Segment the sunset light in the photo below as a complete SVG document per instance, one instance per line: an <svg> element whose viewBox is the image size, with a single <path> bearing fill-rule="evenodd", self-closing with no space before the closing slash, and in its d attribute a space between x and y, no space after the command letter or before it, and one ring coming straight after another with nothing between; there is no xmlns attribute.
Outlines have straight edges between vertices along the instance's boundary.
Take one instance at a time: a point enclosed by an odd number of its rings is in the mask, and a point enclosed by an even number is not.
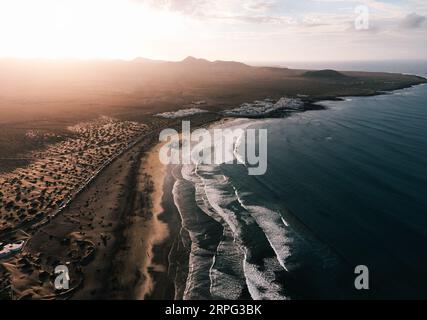
<svg viewBox="0 0 427 320"><path fill-rule="evenodd" d="M2 300L62 300L58 312L43 304L43 316L77 312L75 320L90 316L74 303L83 300L96 300L97 320L107 319L99 311L126 313L133 305L142 319L221 319L289 317L289 311L317 310L322 305L328 318L335 309L329 301L427 300L427 47L427 0L0 0L0 308L8 307ZM36 304L17 305L10 304L16 315L36 308ZM113 301L144 300L122 306ZM304 302L321 302L306 309ZM381 316L387 307L381 304Z"/></svg>
<svg viewBox="0 0 427 320"><path fill-rule="evenodd" d="M212 1L196 0L0 0L0 34L1 44L0 57L41 58L69 58L133 59L137 57L165 60L181 60L189 55L204 57L208 59L229 59L252 62L343 60L354 60L422 58L427 55L423 40L426 34L424 13L427 9L427 5L422 1L404 2L399 0L392 2L368 0L353 1L319 0L294 1L286 0L218 0ZM393 51L389 50L390 45L395 45Z"/></svg>
<svg viewBox="0 0 427 320"><path fill-rule="evenodd" d="M42 0L38 1L28 0L0 1L0 37L2 41L1 57L24 57L61 58L65 57L82 58L130 58L146 53L150 55L150 43L160 41L166 36L171 37L178 37L184 26L183 18L179 14L153 9L146 5L135 1L101 0Z"/></svg>

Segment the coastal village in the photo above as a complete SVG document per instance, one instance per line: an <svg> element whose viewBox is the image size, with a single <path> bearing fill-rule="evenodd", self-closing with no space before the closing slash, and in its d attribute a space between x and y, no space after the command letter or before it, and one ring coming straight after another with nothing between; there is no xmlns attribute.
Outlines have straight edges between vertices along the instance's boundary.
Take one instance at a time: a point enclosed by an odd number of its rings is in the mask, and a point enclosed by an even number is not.
<svg viewBox="0 0 427 320"><path fill-rule="evenodd" d="M237 107L231 107L221 112L222 115L228 117L257 118L268 117L282 117L294 112L300 112L305 110L306 104L303 99L296 98L283 97L277 100L269 98L262 100L257 100L250 103L247 102L243 103ZM170 119L181 118L190 116L210 112L207 110L196 107L204 104L204 100L203 103L198 102L191 105L183 106L183 108L175 111L165 112L156 114L155 116Z"/></svg>
<svg viewBox="0 0 427 320"><path fill-rule="evenodd" d="M33 153L34 162L25 168L19 168L10 173L0 175L0 183L2 187L0 193L0 232L4 235L21 227L26 226L51 218L69 203L73 197L77 193L105 166L113 159L122 152L144 132L145 125L133 122L120 121L107 117L102 117L94 121L80 124L67 128L73 133L72 137L51 146L45 150Z"/></svg>
<svg viewBox="0 0 427 320"><path fill-rule="evenodd" d="M291 98L283 97L276 101L272 99L257 100L252 103L242 103L239 107L226 110L222 113L226 116L233 117L247 117L252 118L257 117L261 117L273 115L274 112L280 112L278 116L281 116L283 112L289 112L304 111L304 104L303 100Z"/></svg>
<svg viewBox="0 0 427 320"><path fill-rule="evenodd" d="M59 213L107 166L118 156L135 144L149 130L145 124L127 121L122 121L105 116L101 116L93 121L81 123L67 128L70 133L69 137L62 141L51 145L48 148L31 153L32 163L26 167L18 168L11 172L0 175L1 188L0 193L0 298L10 298L16 289L11 290L11 275L15 275L15 284L20 282L22 287L40 288L22 294L20 298L27 296L47 296L51 291L51 281L52 273L41 267L42 260L50 257L41 257L41 253L31 254L24 249L31 238L32 231L52 220ZM78 274L79 265L92 256L94 252L94 244L77 233L70 235L68 241L69 260L79 262L72 266ZM36 133L32 132L27 135L28 139L38 139ZM82 280L75 276L73 288ZM54 266L57 261L50 261ZM26 279L21 281L16 279Z"/></svg>

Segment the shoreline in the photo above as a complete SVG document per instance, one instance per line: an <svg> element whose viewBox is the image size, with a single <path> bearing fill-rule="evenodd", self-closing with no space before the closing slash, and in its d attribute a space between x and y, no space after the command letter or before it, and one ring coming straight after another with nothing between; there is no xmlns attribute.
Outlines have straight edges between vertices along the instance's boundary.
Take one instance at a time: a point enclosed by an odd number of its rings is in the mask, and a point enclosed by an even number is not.
<svg viewBox="0 0 427 320"><path fill-rule="evenodd" d="M175 205L172 193L171 193L175 179L171 173L174 168L164 168L165 166L160 164L158 160L158 150L160 143L154 143L148 149L142 159L150 158L155 160L156 164L149 166L145 166L145 174L149 177L154 177L154 190L149 192L148 199L152 204L147 204L151 209L151 205L156 206L154 224L165 227L163 234L158 237L149 236L150 238L160 240L154 243L149 247L150 257L143 262L145 275L135 286L135 298L139 299L143 298L148 299L182 299L182 295L185 288L185 282L180 284L184 286L184 288L176 288L177 277L181 277L178 281L186 281L182 277L187 274L188 270L188 255L183 257L182 253L190 254L187 249L183 248L183 244L180 238L182 231L181 218ZM205 121L200 121L196 125L192 126L192 130L203 127L212 127L216 125L221 125L225 122L240 119L233 117L223 116L215 120L209 119ZM241 117L241 119L250 120L264 120L269 117L260 117L256 118L246 117ZM299 111L302 113L306 111L319 110L325 110L325 108L314 109L310 108ZM345 101L344 98L337 97L333 100ZM322 99L315 101L320 103L327 100ZM408 88L400 88L391 92L406 89ZM371 96L381 95L386 93L379 93ZM159 171L159 164L164 169ZM177 247L181 247L177 254ZM162 188L161 193L158 188ZM142 227L146 230L147 226ZM181 272L178 276L177 272Z"/></svg>
<svg viewBox="0 0 427 320"><path fill-rule="evenodd" d="M172 248L176 246L176 242L180 231L181 221L171 197L174 180L171 174L172 168L161 163L158 154L160 148L164 143L153 139L151 143L145 150L141 150L136 166L129 174L134 176L134 181L129 181L125 188L130 194L128 207L123 214L128 217L121 223L121 228L117 230L120 240L116 250L110 280L113 280L113 284L109 286L112 298L127 299L175 299L174 275L170 267L169 258ZM218 121L218 117L206 117L203 121L199 120L193 129L202 127Z"/></svg>
<svg viewBox="0 0 427 320"><path fill-rule="evenodd" d="M174 202L173 195L166 192L171 190L176 179L172 174L172 169L167 169L168 173L166 177L169 181L163 184L164 191L161 202L164 209L169 210L169 212L162 212L158 217L165 222L170 229L173 236L168 238L162 243L157 244L154 252L158 255L163 255L165 250L168 251L170 256L168 260L169 266L166 267L171 270L176 273L172 277L176 281L177 274L176 274L177 269L184 267L187 270L180 270L181 274L181 282L183 281L183 274L187 275L189 266L184 264L188 261L188 255L184 257L181 253L185 252L189 254L188 250L181 248L178 252L176 249L178 242L182 247L182 240L175 237L181 235L183 230L180 231L182 222ZM148 298L157 299L182 299L183 292L177 292L176 286L170 286L171 278L170 270L166 274L154 273L155 284L153 290L153 294ZM199 127L205 126L212 127L217 125L222 126L225 122L240 119L236 117L225 116L217 121L205 123ZM355 96L350 97L368 97L392 93L396 91L407 89L416 86L408 86L410 87L401 88L388 92L384 92L371 95ZM241 119L256 121L257 120L266 120L270 117L241 117ZM310 108L299 112L302 113L306 111L324 110L327 108ZM335 97L334 101L345 101L345 97ZM315 101L315 103L321 103L327 101L331 99L325 99ZM161 286L169 282L169 287L166 288ZM175 224L177 216L179 220L179 224ZM181 291L185 288L185 282L180 284L184 286ZM160 287L155 285L158 281ZM156 152L153 149L149 152ZM173 221L169 219L174 219Z"/></svg>
<svg viewBox="0 0 427 320"><path fill-rule="evenodd" d="M138 176L138 192L144 192L144 179L148 176L152 184L151 188L151 192L149 196L151 202L150 206L152 211L149 219L145 225L144 230L136 230L136 232L146 235L141 241L145 244L144 250L145 254L145 258L141 262L140 268L143 275L144 280L136 290L135 294L137 299L143 299L152 294L155 284L155 277L150 273L155 272L166 272L165 267L161 262L157 262L155 258L155 247L163 243L166 239L170 237L170 232L167 224L160 219L160 215L164 212L162 201L164 194L164 187L166 176L166 166L160 163L158 153L163 143L159 143L148 151L144 157Z"/></svg>

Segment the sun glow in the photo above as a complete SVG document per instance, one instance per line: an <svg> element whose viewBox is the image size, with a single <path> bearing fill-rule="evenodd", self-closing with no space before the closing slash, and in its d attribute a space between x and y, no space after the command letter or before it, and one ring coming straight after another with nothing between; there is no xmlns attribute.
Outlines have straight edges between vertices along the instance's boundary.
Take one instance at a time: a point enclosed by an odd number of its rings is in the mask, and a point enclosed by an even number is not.
<svg viewBox="0 0 427 320"><path fill-rule="evenodd" d="M134 0L6 0L0 0L0 57L49 58L118 58L127 59L142 55L149 56L151 44L156 43L167 37L177 38L183 33L186 26L184 17L170 12L156 10Z"/></svg>

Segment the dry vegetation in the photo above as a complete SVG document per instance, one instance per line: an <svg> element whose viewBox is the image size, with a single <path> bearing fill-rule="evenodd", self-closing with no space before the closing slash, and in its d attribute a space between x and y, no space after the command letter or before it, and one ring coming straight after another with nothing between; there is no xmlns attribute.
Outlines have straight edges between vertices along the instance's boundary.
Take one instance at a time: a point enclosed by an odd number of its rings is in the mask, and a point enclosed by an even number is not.
<svg viewBox="0 0 427 320"><path fill-rule="evenodd" d="M144 133L146 126L133 122L125 122L106 117L102 117L95 121L80 124L67 128L75 135L60 142L53 144L45 150L31 153L35 160L27 167L17 169L9 173L0 175L0 183L2 187L0 193L0 232L6 232L53 215L67 204L78 191L84 186L106 165L115 157L125 150L128 146Z"/></svg>

